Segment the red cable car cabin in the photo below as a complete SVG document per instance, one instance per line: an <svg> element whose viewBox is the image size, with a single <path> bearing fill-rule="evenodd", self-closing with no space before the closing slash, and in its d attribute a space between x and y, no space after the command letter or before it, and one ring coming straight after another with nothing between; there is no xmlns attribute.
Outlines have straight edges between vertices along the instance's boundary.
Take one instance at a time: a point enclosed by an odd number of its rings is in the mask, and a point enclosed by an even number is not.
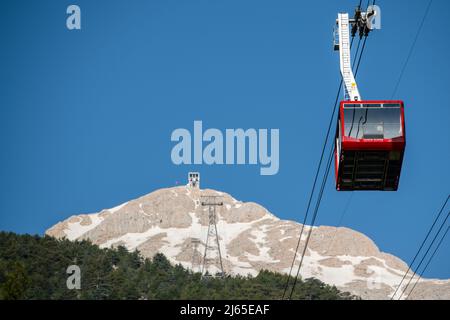
<svg viewBox="0 0 450 320"><path fill-rule="evenodd" d="M336 186L337 191L370 190L393 191L397 190L399 181L405 147L405 133L404 106L402 101L342 101L340 104L336 137L335 158Z"/></svg>

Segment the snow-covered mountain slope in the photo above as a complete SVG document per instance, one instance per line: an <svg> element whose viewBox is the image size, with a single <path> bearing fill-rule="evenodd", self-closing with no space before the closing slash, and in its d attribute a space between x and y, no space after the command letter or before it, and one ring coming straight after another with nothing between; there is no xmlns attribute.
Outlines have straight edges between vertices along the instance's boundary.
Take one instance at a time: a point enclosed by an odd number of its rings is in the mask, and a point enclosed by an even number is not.
<svg viewBox="0 0 450 320"><path fill-rule="evenodd" d="M248 275L255 275L262 269L288 273L290 268L297 242L301 224L291 221L281 220L256 203L243 203L224 193L208 189L202 190L185 186L171 188L161 189L111 209L92 214L83 214L71 217L47 230L46 234L59 238L65 237L71 240L88 239L102 247L109 247L123 245L130 250L138 249L144 256L151 257L158 252L162 252L174 263L180 263L189 268L198 268L193 257L203 257L208 224L208 208L201 205L200 195L220 195L224 205L217 208L217 225L225 273ZM393 293L407 269L407 265L395 256L380 251L368 237L356 231L342 227L319 226L314 228L301 270L302 278L314 277L364 298L373 299L388 299ZM450 280L421 279L409 299L450 299ZM191 238L201 239L195 252ZM301 240L300 249L304 245L306 238L306 231ZM309 230L310 226L305 226L305 231Z"/></svg>

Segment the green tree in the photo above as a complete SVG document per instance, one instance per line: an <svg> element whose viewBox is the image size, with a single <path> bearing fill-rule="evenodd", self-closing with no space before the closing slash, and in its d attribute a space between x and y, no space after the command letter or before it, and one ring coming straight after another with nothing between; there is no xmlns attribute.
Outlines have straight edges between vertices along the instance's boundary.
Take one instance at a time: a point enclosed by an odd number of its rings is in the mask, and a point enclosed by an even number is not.
<svg viewBox="0 0 450 320"><path fill-rule="evenodd" d="M27 287L29 282L23 263L17 262L12 263L9 271L7 271L4 277L4 281L0 288L0 294L2 299L9 300L17 300L24 299Z"/></svg>

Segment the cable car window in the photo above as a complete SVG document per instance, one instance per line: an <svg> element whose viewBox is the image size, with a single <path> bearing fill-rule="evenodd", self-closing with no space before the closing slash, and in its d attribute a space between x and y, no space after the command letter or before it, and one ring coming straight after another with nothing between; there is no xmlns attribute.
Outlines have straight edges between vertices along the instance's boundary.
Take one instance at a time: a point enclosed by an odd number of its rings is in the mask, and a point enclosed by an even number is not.
<svg viewBox="0 0 450 320"><path fill-rule="evenodd" d="M360 139L390 139L403 136L402 135L400 112L400 104L383 104L385 105L375 104L372 105L368 104L361 105L355 104L350 104L348 105L344 105L344 128L345 136Z"/></svg>

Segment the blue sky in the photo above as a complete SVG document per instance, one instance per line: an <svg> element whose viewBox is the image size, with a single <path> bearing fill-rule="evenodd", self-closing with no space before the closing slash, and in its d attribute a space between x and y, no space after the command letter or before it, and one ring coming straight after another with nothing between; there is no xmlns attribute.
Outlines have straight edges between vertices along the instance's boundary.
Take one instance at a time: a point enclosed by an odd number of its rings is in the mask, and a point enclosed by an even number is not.
<svg viewBox="0 0 450 320"><path fill-rule="evenodd" d="M352 11L357 1L215 1L18 1L3 2L0 14L0 195L0 230L42 234L49 227L73 214L96 212L186 179L187 171L198 170L202 175L202 186L224 191L241 200L258 202L283 219L302 220L339 80L338 54L332 50L332 27L338 11ZM450 135L449 45L447 31L450 2L435 0L432 6L395 97L404 100L407 124L407 148L398 192L355 192L341 224L369 235L382 250L410 261L449 191ZM174 165L170 159L172 131L177 128L193 129L193 120L202 120L204 128L278 128L280 132L280 172L273 176L260 176L258 166ZM358 76L359 89L364 99L389 99L428 2L418 1L376 1L382 10L382 29L372 33L368 40ZM330 175L317 221L318 225L337 225L351 193L336 192ZM450 278L450 240L446 239L427 272L426 277ZM65 24L67 5L78 4L82 12L82 31L68 31Z"/></svg>

